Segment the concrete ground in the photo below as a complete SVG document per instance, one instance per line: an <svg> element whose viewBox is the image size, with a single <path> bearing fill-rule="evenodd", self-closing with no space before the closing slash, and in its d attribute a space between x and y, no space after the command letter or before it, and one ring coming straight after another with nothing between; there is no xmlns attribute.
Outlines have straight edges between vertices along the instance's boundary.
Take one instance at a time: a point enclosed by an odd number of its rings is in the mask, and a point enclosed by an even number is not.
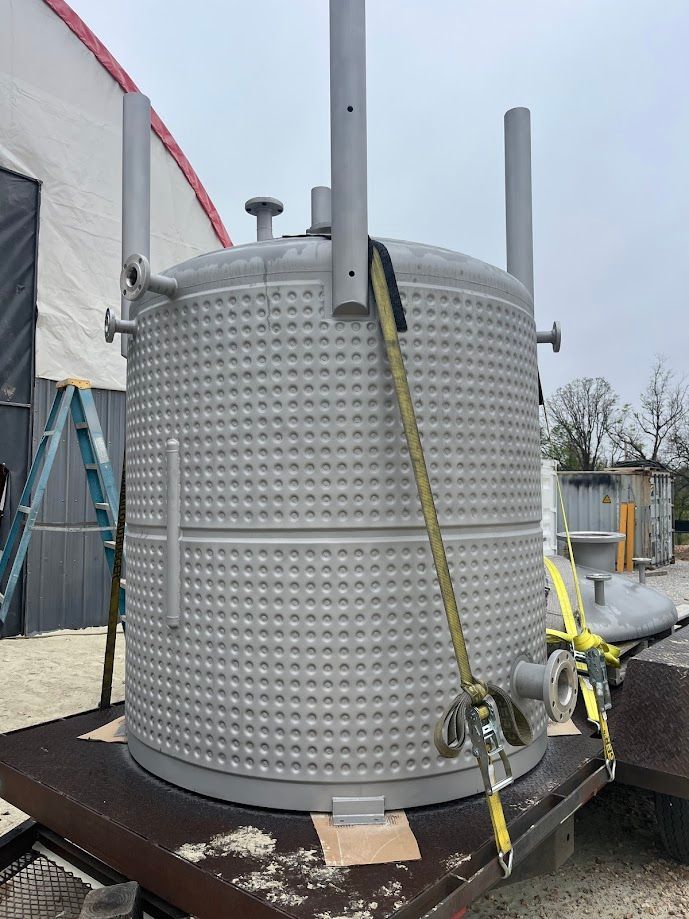
<svg viewBox="0 0 689 919"><path fill-rule="evenodd" d="M651 916L660 918L689 916L689 868L671 861L664 854L654 821L652 796L618 786L610 786L578 813L575 830L576 854L559 872L491 892L474 905L469 914L477 919L537 919L559 915L605 919L634 919ZM101 628L74 632L59 632L27 639L0 640L0 733L94 707L99 703L105 635ZM681 561L668 570L668 575L651 578L648 585L668 593L676 604L689 603L689 561ZM122 700L124 691L124 640L119 633L112 700ZM0 833L24 819L22 814L0 799Z"/></svg>
<svg viewBox="0 0 689 919"><path fill-rule="evenodd" d="M0 733L97 707L100 701L101 683L105 643L105 629L87 629L75 631L66 630L28 638L0 639ZM121 701L124 696L124 639L120 629L117 636L115 669L113 677L113 701ZM25 815L0 799L0 834L25 819Z"/></svg>

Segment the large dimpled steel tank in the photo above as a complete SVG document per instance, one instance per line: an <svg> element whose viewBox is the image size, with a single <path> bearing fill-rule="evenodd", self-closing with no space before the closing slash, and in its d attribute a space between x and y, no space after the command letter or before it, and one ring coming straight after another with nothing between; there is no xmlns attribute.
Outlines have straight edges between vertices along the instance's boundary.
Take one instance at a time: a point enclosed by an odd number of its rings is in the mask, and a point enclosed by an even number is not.
<svg viewBox="0 0 689 919"><path fill-rule="evenodd" d="M433 744L433 725L459 688L457 670L375 309L360 318L333 317L331 241L307 236L266 240L206 255L167 271L178 283L174 299L150 293L136 309L137 336L129 342L127 418L127 713L129 750L152 773L184 787L227 800L274 808L330 810L333 796L384 795L386 809L428 804L479 792L484 787L469 745L454 761L439 757ZM387 240L409 325L401 341L473 668L478 675L509 690L512 663L521 653L545 661L536 337L531 296L514 276L451 250ZM535 740L509 756L516 776L535 766L546 748L544 705L526 702ZM179 601L171 616L167 583L170 518L178 522ZM178 442L179 500L170 485L168 441Z"/></svg>

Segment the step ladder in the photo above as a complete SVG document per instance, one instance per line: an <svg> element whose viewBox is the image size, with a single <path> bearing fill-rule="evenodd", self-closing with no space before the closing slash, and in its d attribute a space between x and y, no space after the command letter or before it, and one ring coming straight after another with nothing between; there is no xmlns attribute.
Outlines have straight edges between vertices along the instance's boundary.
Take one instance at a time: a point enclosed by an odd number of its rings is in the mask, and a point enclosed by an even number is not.
<svg viewBox="0 0 689 919"><path fill-rule="evenodd" d="M119 496L89 381L70 377L56 384L56 392L45 429L42 435L4 548L0 554L0 591L8 567L11 563L4 593L0 592L0 631L8 615L10 603L20 577L32 533L35 526L68 414L72 416L98 526L109 568L113 570ZM125 588L122 580L119 598L119 617L124 621L125 603Z"/></svg>

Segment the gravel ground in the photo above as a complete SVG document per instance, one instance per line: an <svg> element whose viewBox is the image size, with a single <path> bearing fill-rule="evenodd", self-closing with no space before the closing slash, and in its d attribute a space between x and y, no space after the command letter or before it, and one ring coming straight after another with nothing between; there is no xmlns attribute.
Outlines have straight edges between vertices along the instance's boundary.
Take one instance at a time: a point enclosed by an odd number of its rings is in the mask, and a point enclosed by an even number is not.
<svg viewBox="0 0 689 919"><path fill-rule="evenodd" d="M629 919L650 916L661 918L689 916L689 869L665 858L655 823L652 796L613 784L577 814L574 857L556 873L499 889L476 902L469 915L478 919L514 919L519 916L537 919L559 915L605 919ZM101 628L74 632L62 632L26 639L0 640L0 733L94 707L98 704L105 637ZM663 576L649 577L649 585L668 594L676 604L689 603L689 561L679 561ZM119 634L113 695L114 700L123 699L124 641ZM0 799L0 834L20 821L25 816Z"/></svg>
<svg viewBox="0 0 689 919"><path fill-rule="evenodd" d="M467 915L467 919L512 919L519 917L545 919L561 916L603 919L636 919L640 917L656 917L660 919L689 916L689 868L666 858L655 823L653 797L647 793L612 784L596 798L579 811L575 819L575 854L558 872L511 885L488 894L474 905Z"/></svg>
<svg viewBox="0 0 689 919"><path fill-rule="evenodd" d="M676 606L689 603L689 560L678 560L674 564L655 572L647 571L647 585L666 594L672 599ZM638 581L638 574L634 572L625 572L625 576Z"/></svg>

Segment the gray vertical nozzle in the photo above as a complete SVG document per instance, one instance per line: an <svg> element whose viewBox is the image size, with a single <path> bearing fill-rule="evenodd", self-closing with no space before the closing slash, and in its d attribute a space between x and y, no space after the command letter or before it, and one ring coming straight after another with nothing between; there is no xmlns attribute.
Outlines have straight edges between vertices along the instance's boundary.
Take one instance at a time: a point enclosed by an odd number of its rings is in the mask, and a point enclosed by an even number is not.
<svg viewBox="0 0 689 919"><path fill-rule="evenodd" d="M314 235L330 233L332 224L331 211L331 189L326 186L316 186L311 189L311 225L307 231L308 234Z"/></svg>
<svg viewBox="0 0 689 919"><path fill-rule="evenodd" d="M648 566L652 564L652 559L644 557L634 557L633 560L634 567L638 570L639 583L644 584L646 583L646 570Z"/></svg>
<svg viewBox="0 0 689 919"><path fill-rule="evenodd" d="M587 574L586 578L594 582L594 601L597 606L606 606L605 591L605 582L613 577L611 574L603 572L597 572L595 573Z"/></svg>
<svg viewBox="0 0 689 919"><path fill-rule="evenodd" d="M272 221L274 217L282 213L284 209L283 203L276 198L259 196L247 200L245 204L245 210L251 215L256 217L257 225L257 242L273 239Z"/></svg>
<svg viewBox="0 0 689 919"><path fill-rule="evenodd" d="M365 0L330 0L330 109L331 133L332 237L333 314L341 316L361 316L368 314L368 235L367 188L366 87Z"/></svg>
<svg viewBox="0 0 689 919"><path fill-rule="evenodd" d="M507 261L507 271L523 283L533 297L534 292L533 273L532 183L531 178L531 140L530 113L528 108L512 108L504 115L505 159L506 239Z"/></svg>
<svg viewBox="0 0 689 919"><path fill-rule="evenodd" d="M141 93L124 93L123 100L122 170L122 264L133 251L150 259L150 150L151 116L150 100ZM121 317L123 321L129 320L129 301L121 296ZM124 334L121 338L121 354L126 357L129 343L129 336Z"/></svg>

